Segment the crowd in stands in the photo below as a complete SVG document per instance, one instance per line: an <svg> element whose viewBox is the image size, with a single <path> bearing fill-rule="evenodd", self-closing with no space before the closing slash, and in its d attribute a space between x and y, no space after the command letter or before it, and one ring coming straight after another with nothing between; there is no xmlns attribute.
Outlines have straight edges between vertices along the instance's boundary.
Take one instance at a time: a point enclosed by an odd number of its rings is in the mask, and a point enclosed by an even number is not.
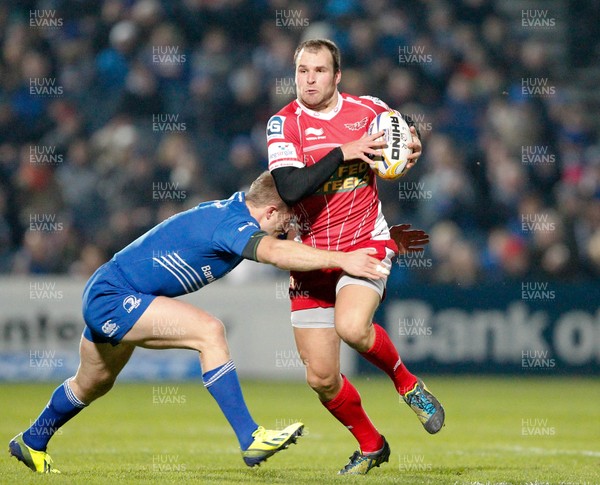
<svg viewBox="0 0 600 485"><path fill-rule="evenodd" d="M499 9L495 1L480 0L398 2L391 0L336 0L285 2L281 0L131 0L47 1L25 0L0 4L0 274L59 274L87 277L112 254L156 223L202 201L225 197L245 187L267 167L265 131L267 119L294 97L293 51L300 40L321 36L334 40L342 50L342 92L379 97L393 107L412 116L420 129L424 150L417 166L399 181L379 181L384 214L390 224L410 223L429 232L432 241L424 255L398 261L393 281L449 283L467 286L511 280L589 281L600 277L600 142L592 111L571 94L569 79L555 75L557 66L569 65L568 57L558 62L534 31ZM578 68L588 61L577 58Z"/></svg>

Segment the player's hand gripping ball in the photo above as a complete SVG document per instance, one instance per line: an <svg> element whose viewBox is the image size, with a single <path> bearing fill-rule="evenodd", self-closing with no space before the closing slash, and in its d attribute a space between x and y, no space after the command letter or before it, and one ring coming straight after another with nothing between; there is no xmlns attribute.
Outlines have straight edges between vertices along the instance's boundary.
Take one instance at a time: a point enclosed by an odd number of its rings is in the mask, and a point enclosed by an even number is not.
<svg viewBox="0 0 600 485"><path fill-rule="evenodd" d="M398 111L394 110L390 110L379 114L373 119L369 126L368 131L369 135L383 130L385 132L383 137L387 144L387 146L381 149L381 155L375 156L370 156L374 162L371 166L377 175L382 178L391 180L399 178L404 174L408 161L407 157L412 153L412 149L408 148L408 143L412 142L412 137L409 126Z"/></svg>

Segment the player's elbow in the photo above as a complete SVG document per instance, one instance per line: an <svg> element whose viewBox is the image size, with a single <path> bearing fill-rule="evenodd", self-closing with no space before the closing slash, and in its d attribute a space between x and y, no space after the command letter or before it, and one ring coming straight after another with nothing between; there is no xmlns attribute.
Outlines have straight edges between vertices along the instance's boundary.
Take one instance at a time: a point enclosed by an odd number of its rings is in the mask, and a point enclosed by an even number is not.
<svg viewBox="0 0 600 485"><path fill-rule="evenodd" d="M301 201L305 194L300 190L300 187L292 181L289 177L285 182L281 182L277 184L277 190L279 195L284 202L290 207Z"/></svg>
<svg viewBox="0 0 600 485"><path fill-rule="evenodd" d="M280 194L280 196L285 203L287 205L291 207L298 203L302 198L301 194L294 194L282 193L284 194Z"/></svg>

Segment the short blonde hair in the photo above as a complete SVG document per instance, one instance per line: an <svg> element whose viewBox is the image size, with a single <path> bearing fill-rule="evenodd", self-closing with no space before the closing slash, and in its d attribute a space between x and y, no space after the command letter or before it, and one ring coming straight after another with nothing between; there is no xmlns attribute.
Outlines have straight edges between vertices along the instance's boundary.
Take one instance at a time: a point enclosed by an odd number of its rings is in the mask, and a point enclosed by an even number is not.
<svg viewBox="0 0 600 485"><path fill-rule="evenodd" d="M256 179L252 183L246 194L246 201L257 207L262 207L270 205L274 205L280 210L289 210L289 206L281 199L277 190L274 179L269 171L265 171Z"/></svg>

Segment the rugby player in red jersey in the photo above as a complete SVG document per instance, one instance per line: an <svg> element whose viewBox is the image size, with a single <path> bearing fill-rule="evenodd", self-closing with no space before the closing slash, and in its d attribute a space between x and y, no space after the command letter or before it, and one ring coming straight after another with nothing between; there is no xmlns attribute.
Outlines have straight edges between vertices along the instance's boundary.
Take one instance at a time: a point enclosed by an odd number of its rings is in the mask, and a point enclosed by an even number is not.
<svg viewBox="0 0 600 485"><path fill-rule="evenodd" d="M337 89L341 76L339 48L330 40L314 39L300 43L294 55L297 98L269 119L267 130L269 166L281 198L294 208L299 236L303 243L316 248L345 251L363 247L374 247L383 265L390 267L395 252L420 251L428 239L422 231L410 231L406 225L396 227L392 235L382 212L375 175L371 168L369 155L376 155L383 144L376 139L383 133L367 134L369 123L379 113L391 109L378 98L366 96L359 97L341 93ZM389 459L390 449L388 443L375 427L363 409L358 391L340 371L340 345L341 339L390 376L397 391L416 414L428 433L437 433L444 425L444 409L423 383L406 368L385 329L373 322L373 316L383 296L386 279L373 280L352 277L339 270L319 270L304 273L292 272L290 286L291 318L299 354L306 365L307 381L322 403L357 439L360 448L339 474L364 474ZM407 170L413 167L421 152L421 143L413 125L412 153Z"/></svg>

